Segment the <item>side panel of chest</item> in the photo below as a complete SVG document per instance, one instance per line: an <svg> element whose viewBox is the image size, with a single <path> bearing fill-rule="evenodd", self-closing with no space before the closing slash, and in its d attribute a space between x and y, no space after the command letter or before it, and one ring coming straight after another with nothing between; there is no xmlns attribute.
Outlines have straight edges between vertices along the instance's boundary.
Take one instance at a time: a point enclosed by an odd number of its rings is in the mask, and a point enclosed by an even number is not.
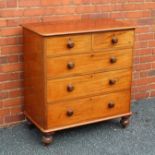
<svg viewBox="0 0 155 155"><path fill-rule="evenodd" d="M43 38L30 31L26 30L24 30L24 112L28 118L34 120L32 121L39 125L43 127L41 128L45 128L46 124L46 120L45 115L46 111L45 100L45 86L44 65L44 55L43 46L44 48Z"/></svg>

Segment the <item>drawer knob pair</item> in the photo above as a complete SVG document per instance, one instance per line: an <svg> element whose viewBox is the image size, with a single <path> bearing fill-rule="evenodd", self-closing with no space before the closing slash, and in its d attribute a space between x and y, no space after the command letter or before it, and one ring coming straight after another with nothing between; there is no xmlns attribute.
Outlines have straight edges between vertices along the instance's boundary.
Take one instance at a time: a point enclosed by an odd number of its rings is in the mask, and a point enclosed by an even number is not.
<svg viewBox="0 0 155 155"><path fill-rule="evenodd" d="M112 64L117 62L117 58L113 56L110 58L110 63L112 63Z"/></svg>
<svg viewBox="0 0 155 155"><path fill-rule="evenodd" d="M68 92L72 92L74 90L74 86L72 84L68 84L67 89Z"/></svg>
<svg viewBox="0 0 155 155"><path fill-rule="evenodd" d="M110 79L109 82L110 85L114 85L116 82L116 80L114 79Z"/></svg>
<svg viewBox="0 0 155 155"><path fill-rule="evenodd" d="M74 47L75 46L74 42L70 39L69 38L67 45L68 48L70 49Z"/></svg>
<svg viewBox="0 0 155 155"><path fill-rule="evenodd" d="M115 103L113 102L109 102L108 105L109 110L110 109L115 107Z"/></svg>
<svg viewBox="0 0 155 155"><path fill-rule="evenodd" d="M70 117L74 114L74 111L71 109L70 109L68 110L67 110L66 114L69 118Z"/></svg>
<svg viewBox="0 0 155 155"><path fill-rule="evenodd" d="M76 65L72 62L68 62L67 67L69 70L74 68L75 66Z"/></svg>
<svg viewBox="0 0 155 155"><path fill-rule="evenodd" d="M118 42L118 38L115 36L113 36L111 41L113 45L114 44L117 44Z"/></svg>

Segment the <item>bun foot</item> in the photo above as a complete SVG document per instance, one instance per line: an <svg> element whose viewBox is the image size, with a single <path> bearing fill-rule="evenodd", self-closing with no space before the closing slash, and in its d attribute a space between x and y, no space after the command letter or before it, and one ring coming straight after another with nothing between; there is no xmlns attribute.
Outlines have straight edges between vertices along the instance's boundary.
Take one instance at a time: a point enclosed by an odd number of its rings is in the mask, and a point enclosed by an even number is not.
<svg viewBox="0 0 155 155"><path fill-rule="evenodd" d="M52 143L53 142L53 138L52 133L44 133L42 137L42 143L46 146Z"/></svg>
<svg viewBox="0 0 155 155"><path fill-rule="evenodd" d="M129 124L129 120L130 116L124 116L126 117L122 117L120 121L121 126L124 128L126 128Z"/></svg>
<svg viewBox="0 0 155 155"><path fill-rule="evenodd" d="M35 126L28 118L27 120L27 124L29 129L33 129Z"/></svg>

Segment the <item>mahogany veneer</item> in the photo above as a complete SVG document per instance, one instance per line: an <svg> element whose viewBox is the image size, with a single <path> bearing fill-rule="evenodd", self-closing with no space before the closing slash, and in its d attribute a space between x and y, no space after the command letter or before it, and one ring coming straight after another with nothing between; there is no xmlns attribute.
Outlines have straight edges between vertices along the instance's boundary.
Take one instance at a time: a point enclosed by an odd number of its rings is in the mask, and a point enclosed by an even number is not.
<svg viewBox="0 0 155 155"><path fill-rule="evenodd" d="M48 23L39 23L23 25L24 31L24 55L25 101L25 115L29 121L36 125L44 134L42 141L46 144L52 143L52 138L51 134L55 131L78 126L115 118L122 117L120 122L124 128L129 124L129 117L131 114L130 104L131 92L132 66L132 53L134 42L134 27L130 26L126 23L109 19L82 19L84 20L62 21L55 21Z"/></svg>

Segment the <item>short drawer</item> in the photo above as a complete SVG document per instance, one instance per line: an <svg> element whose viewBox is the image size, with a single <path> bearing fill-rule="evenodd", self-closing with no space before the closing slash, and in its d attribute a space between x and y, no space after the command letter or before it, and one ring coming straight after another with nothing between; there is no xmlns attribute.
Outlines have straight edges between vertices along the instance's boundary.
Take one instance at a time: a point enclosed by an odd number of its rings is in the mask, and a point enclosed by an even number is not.
<svg viewBox="0 0 155 155"><path fill-rule="evenodd" d="M109 94L92 97L74 100L72 101L62 102L60 103L48 104L48 128L59 128L63 127L64 128L68 125L72 125L80 123L87 122L97 119L106 118L123 114L129 113L130 111L130 90L125 90L123 91Z"/></svg>
<svg viewBox="0 0 155 155"><path fill-rule="evenodd" d="M132 63L132 49L123 49L125 50L121 50L107 51L105 50L93 53L93 52L89 54L83 54L67 56L60 57L50 58L47 59L47 74L48 78L63 77L63 76L78 75L84 73L89 73L99 71L113 70L116 69L131 67Z"/></svg>
<svg viewBox="0 0 155 155"><path fill-rule="evenodd" d="M94 33L92 36L92 48L95 50L109 48L113 48L128 47L132 47L134 42L134 31L132 30L128 30L130 31L116 31L108 32L98 33Z"/></svg>
<svg viewBox="0 0 155 155"><path fill-rule="evenodd" d="M91 49L91 34L83 34L81 35L70 35L60 36L50 37L45 39L45 48L47 56L61 55L77 53L84 52L89 52Z"/></svg>
<svg viewBox="0 0 155 155"><path fill-rule="evenodd" d="M131 80L131 69L127 69L129 70L122 70L106 72L94 74L85 75L81 76L74 77L61 79L48 80L47 85L47 102L52 102L75 98L82 97L90 95L93 95L101 93L110 92L118 90L130 88Z"/></svg>

